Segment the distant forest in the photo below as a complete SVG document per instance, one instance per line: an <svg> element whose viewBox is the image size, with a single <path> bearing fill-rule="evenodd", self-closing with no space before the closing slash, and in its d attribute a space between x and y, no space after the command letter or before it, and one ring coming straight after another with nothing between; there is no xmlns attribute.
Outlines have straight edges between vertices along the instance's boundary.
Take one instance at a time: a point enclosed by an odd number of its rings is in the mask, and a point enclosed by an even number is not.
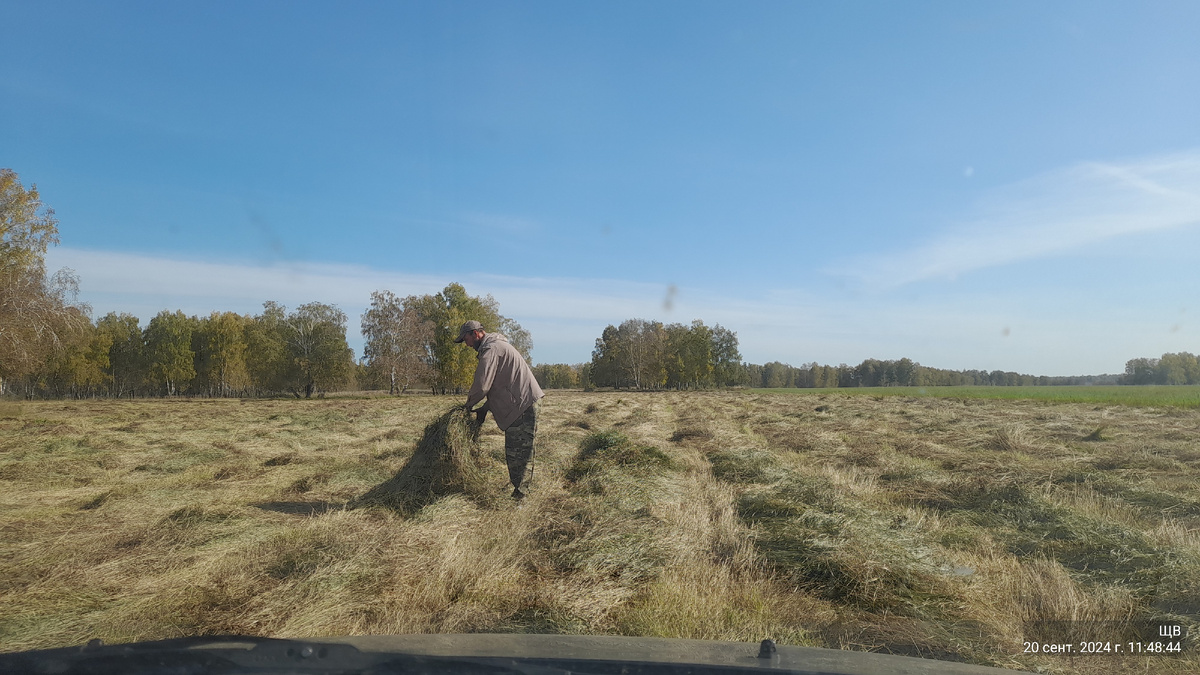
<svg viewBox="0 0 1200 675"><path fill-rule="evenodd" d="M631 318L617 326L609 325L596 341L591 362L576 364L541 364L533 368L542 388L611 388L645 390L710 388L715 387L820 388L908 386L1049 386L1119 384L1158 384L1171 385L1200 384L1200 361L1191 353L1165 354L1159 359L1136 358L1127 362L1124 375L1037 376L1009 371L951 370L925 366L906 358L895 360L866 359L856 366L809 363L796 366L776 361L760 365L741 361L736 333L717 325L710 328L698 320L687 326Z"/></svg>
<svg viewBox="0 0 1200 675"><path fill-rule="evenodd" d="M1035 386L1124 385L1200 385L1200 363L1197 356L1183 352L1175 354L1164 354L1160 359L1140 358L1127 361L1125 374L1110 374L1067 376L1038 376L1007 371L964 370L958 371L925 366L906 358L895 360L866 359L856 366L842 364L835 366L810 363L795 366L780 362L769 362L765 364L739 363L732 370L734 376L723 385L702 381L701 386L737 386L763 388L829 388L907 386ZM665 384L656 388L651 382L639 387L630 385L629 380L600 384L591 377L595 363L574 364L542 364L533 367L542 388L594 388L598 386L631 389L660 389L683 388Z"/></svg>
<svg viewBox="0 0 1200 675"><path fill-rule="evenodd" d="M276 302L265 302L262 313L255 316L220 311L201 317L163 310L142 327L139 317L111 312L93 323L85 306L71 303L60 294L46 299L54 311L44 331L0 342L0 392L23 397L147 397L170 396L240 397L288 395L307 398L329 391L386 389L395 394L417 387L441 394L462 394L470 386L476 365L473 350L453 341L465 316L479 320L489 332L502 332L527 359L531 341L519 324L500 315L492 297L470 297L460 284L451 284L438 294L400 298L385 290L372 295L372 307L361 317L366 356L356 364L346 338L346 315L334 305L307 303L291 311ZM16 336L5 325L11 319L0 312L0 338Z"/></svg>

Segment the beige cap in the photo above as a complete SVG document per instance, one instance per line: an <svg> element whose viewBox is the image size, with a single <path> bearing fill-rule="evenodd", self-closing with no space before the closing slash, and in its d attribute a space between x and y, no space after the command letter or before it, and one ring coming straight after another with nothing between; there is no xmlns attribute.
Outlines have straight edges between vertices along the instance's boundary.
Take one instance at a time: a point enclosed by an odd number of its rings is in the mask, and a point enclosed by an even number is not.
<svg viewBox="0 0 1200 675"><path fill-rule="evenodd" d="M458 337L453 341L456 343L460 343L464 341L466 335L470 332L477 330L483 330L483 325L479 322L474 320L470 320L462 324Z"/></svg>

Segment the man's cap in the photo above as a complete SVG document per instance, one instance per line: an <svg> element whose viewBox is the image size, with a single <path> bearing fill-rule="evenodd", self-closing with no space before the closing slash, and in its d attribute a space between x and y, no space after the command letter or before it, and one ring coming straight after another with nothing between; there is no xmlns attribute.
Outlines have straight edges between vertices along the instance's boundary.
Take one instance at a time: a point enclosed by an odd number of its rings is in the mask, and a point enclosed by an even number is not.
<svg viewBox="0 0 1200 675"><path fill-rule="evenodd" d="M477 330L483 330L483 325L479 322L474 320L470 320L462 324L458 337L453 341L456 343L460 343L464 341L466 335L470 332Z"/></svg>

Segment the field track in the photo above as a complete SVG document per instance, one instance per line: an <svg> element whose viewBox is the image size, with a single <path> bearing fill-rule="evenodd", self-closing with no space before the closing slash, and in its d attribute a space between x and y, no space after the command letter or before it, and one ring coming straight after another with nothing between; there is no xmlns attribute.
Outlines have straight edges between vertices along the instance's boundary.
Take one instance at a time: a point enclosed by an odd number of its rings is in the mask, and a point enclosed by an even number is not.
<svg viewBox="0 0 1200 675"><path fill-rule="evenodd" d="M283 636L472 631L596 633L755 641L770 636L784 643L877 651L1065 673L1200 672L1194 644L1183 655L1066 657L1023 653L1027 639L1122 640L1139 621L1167 619L1198 628L1200 595L1200 409L1160 406L788 390L784 392L626 393L550 392L542 405L533 493L521 509L508 500L501 463L503 437L490 421L480 441L495 491L448 496L409 515L378 506L353 507L354 500L393 477L409 457L425 425L460 399L424 396L273 400L193 400L0 402L0 650L79 645L96 636L113 643L203 633L242 633Z"/></svg>

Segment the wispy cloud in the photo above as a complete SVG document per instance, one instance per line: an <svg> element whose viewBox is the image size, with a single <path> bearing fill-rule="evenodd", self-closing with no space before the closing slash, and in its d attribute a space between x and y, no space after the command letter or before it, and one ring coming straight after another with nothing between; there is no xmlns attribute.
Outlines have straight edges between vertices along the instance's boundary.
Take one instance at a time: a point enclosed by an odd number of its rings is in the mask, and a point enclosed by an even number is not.
<svg viewBox="0 0 1200 675"><path fill-rule="evenodd" d="M274 300L291 307L308 302L336 304L348 314L351 346L361 345L358 322L374 291L386 289L400 295L436 293L452 282L463 283L471 294L492 294L501 304L502 311L538 334L539 356L579 360L590 351L591 344L605 325L633 317L660 318L685 321L703 317L711 323L712 304L701 306L696 297L679 304L664 318L663 300L668 291L668 285L603 279L568 279L467 274L453 276L417 275L378 270L363 266L308 263L255 264L175 258L121 252L60 248L50 250L47 261L50 268L70 267L81 276L81 300L90 303L98 315L113 311L132 313L145 321L164 309L203 316L215 310L257 314L265 300ZM743 314L734 301L721 301L735 317Z"/></svg>
<svg viewBox="0 0 1200 675"><path fill-rule="evenodd" d="M1200 150L1121 163L1086 162L994 191L959 225L926 242L910 248L879 255L865 256L828 270L830 274L851 275L874 289L887 289L927 279L951 279L974 270L1066 253L1115 238L1200 223Z"/></svg>
<svg viewBox="0 0 1200 675"><path fill-rule="evenodd" d="M258 265L183 259L119 252L58 248L48 252L48 263L55 267L69 267L80 273L85 292L126 297L137 299L140 306L160 298L187 304L229 302L231 309L245 307L247 302L259 305L266 300L294 303L317 301L336 304L357 305L367 302L371 291L387 287L399 294L435 292L441 288L440 279L429 276L384 273L361 266L308 263L285 263ZM159 309L177 308L168 304Z"/></svg>
<svg viewBox="0 0 1200 675"><path fill-rule="evenodd" d="M591 347L606 325L634 317L687 323L697 318L737 330L748 348L747 358L800 360L804 357L792 355L797 346L781 340L779 335L796 334L810 325L848 325L845 317L828 301L797 291L754 298L732 297L684 286L606 279L522 277L479 274L448 276L414 275L373 269L364 266L297 263L264 265L171 258L122 252L52 248L47 261L51 268L70 267L81 276L81 300L90 303L98 315L113 311L132 313L145 321L164 309L202 316L217 310L256 314L267 299L292 307L308 302L334 303L347 313L349 342L360 352L359 318L369 304L371 291L387 289L399 295L436 293L451 282L461 282L471 294L493 294L505 314L515 318L535 336L535 358L539 361L576 361L589 359Z"/></svg>

